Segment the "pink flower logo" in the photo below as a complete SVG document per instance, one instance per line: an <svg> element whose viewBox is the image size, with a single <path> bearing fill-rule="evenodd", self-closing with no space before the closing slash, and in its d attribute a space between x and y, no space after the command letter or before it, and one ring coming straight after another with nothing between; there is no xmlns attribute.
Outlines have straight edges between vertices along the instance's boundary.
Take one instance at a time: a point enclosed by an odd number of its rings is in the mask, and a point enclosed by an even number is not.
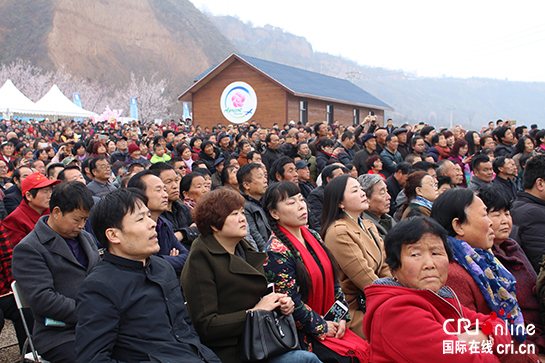
<svg viewBox="0 0 545 363"><path fill-rule="evenodd" d="M234 107L238 108L243 106L245 101L245 96L237 92L237 93L234 94L231 99Z"/></svg>

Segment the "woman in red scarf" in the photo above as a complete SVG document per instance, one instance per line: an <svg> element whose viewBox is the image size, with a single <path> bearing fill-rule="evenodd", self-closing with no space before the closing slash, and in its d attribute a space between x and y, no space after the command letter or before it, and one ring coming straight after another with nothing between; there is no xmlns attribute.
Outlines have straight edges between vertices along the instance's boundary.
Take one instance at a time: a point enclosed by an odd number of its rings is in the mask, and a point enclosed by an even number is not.
<svg viewBox="0 0 545 363"><path fill-rule="evenodd" d="M284 293L291 297L295 304L294 318L300 334L302 348L313 352L324 362L368 362L370 354L368 343L346 328L346 320L350 319L349 315L339 322L327 321L323 318L337 300L348 307L337 277L337 264L317 233L306 228L308 216L306 203L297 185L290 182L280 182L269 187L263 198L263 207L267 215L273 233L265 249L269 257L264 267L267 279L275 284L276 292Z"/></svg>

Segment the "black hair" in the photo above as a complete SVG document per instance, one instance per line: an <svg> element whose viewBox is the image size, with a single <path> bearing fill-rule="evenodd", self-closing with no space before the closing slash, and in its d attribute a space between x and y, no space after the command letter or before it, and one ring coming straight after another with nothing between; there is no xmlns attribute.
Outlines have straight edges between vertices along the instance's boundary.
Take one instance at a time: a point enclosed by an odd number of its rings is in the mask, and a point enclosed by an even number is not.
<svg viewBox="0 0 545 363"><path fill-rule="evenodd" d="M65 176L65 172L69 170L77 170L81 172L81 170L79 166L77 165L70 165L65 167L61 170L57 176L57 180L58 179L64 182L66 181Z"/></svg>
<svg viewBox="0 0 545 363"><path fill-rule="evenodd" d="M324 193L321 224L321 235L323 239L328 229L336 220L344 218L344 211L339 206L340 202L342 202L344 198L344 194L348 180L352 176L346 175L342 175L330 181L324 189Z"/></svg>
<svg viewBox="0 0 545 363"><path fill-rule="evenodd" d="M265 141L267 143L271 142L271 139L273 135L279 136L277 134L273 132L269 132L266 136Z"/></svg>
<svg viewBox="0 0 545 363"><path fill-rule="evenodd" d="M262 205L270 225L271 229L274 233L290 251L296 261L295 271L300 289L301 296L303 301L307 301L310 292L313 291L312 281L299 253L289 239L280 229L276 221L271 215L270 211L277 209L278 203L286 199L294 196L300 193L300 189L296 184L289 182L279 182L272 185L268 188L263 197ZM336 280L337 276L338 266L328 249L323 246L331 262Z"/></svg>
<svg viewBox="0 0 545 363"><path fill-rule="evenodd" d="M98 156L90 159L89 164L89 169L91 173L91 174L95 175L92 172L92 171L97 169L96 163L100 160L105 160L108 162L109 162L107 158L103 156Z"/></svg>
<svg viewBox="0 0 545 363"><path fill-rule="evenodd" d="M249 163L240 167L238 171L237 172L237 179L239 186L239 188L241 192L245 192L244 188L243 183L246 182L250 183L251 181L252 170L253 170L257 168L261 168L261 165L256 163Z"/></svg>
<svg viewBox="0 0 545 363"><path fill-rule="evenodd" d="M279 181L276 177L277 173L283 177L284 176L285 168L284 168L287 164L291 163L295 164L294 160L288 156L283 156L278 159L272 164L271 169L269 173L269 179L272 181Z"/></svg>
<svg viewBox="0 0 545 363"><path fill-rule="evenodd" d="M439 237L442 241L450 263L453 261L453 253L447 238L447 231L438 222L431 218L423 216L416 216L402 220L391 229L386 236L384 242L386 257L385 261L393 272L401 266L401 253L403 245L413 244L417 242L426 234L430 234Z"/></svg>
<svg viewBox="0 0 545 363"><path fill-rule="evenodd" d="M49 172L52 171L56 168L59 167L65 168L65 165L62 163L51 163L47 166L46 171L48 178L52 176L53 175ZM18 173L17 179L19 178L20 174L18 171L19 168L16 168L12 175L12 179L16 179L15 174Z"/></svg>
<svg viewBox="0 0 545 363"><path fill-rule="evenodd" d="M427 171L432 168L435 170L439 167L434 163L429 162L425 161L420 161L418 162L413 164L411 167L412 172L419 171L429 172Z"/></svg>
<svg viewBox="0 0 545 363"><path fill-rule="evenodd" d="M492 164L494 172L497 174L501 173L500 172L499 168L502 167L504 167L506 159L508 159L508 157L506 156L499 156L495 158Z"/></svg>
<svg viewBox="0 0 545 363"><path fill-rule="evenodd" d="M28 168L28 169L32 170L29 166L23 165L22 165L18 167L13 171L11 178L12 176L12 180L16 180L20 181L20 178L21 174L20 169L24 168ZM63 163L62 165L64 166Z"/></svg>
<svg viewBox="0 0 545 363"><path fill-rule="evenodd" d="M224 167L221 172L220 177L221 182L224 186L228 183L229 179L229 174L231 170L236 169L236 166L232 165L227 165L229 166Z"/></svg>
<svg viewBox="0 0 545 363"><path fill-rule="evenodd" d="M202 138L198 136L193 136L195 137L191 138L189 145L193 150L194 146L194 145L197 140L201 140L202 142Z"/></svg>
<svg viewBox="0 0 545 363"><path fill-rule="evenodd" d="M204 177L205 176L207 175L211 177L212 175L212 174L208 169L204 168L193 168L192 172L190 174L196 173L199 174ZM188 173L187 175L189 175Z"/></svg>
<svg viewBox="0 0 545 363"><path fill-rule="evenodd" d="M347 139L352 139L350 138L354 137L354 133L353 133L349 131L345 131L342 135L341 137L341 141L345 141Z"/></svg>
<svg viewBox="0 0 545 363"><path fill-rule="evenodd" d="M529 190L533 188L538 178L545 180L545 154L540 154L535 156L526 162L525 170L523 176L523 187L525 190Z"/></svg>
<svg viewBox="0 0 545 363"><path fill-rule="evenodd" d="M343 168L339 165L329 165L323 168L321 175L322 175L322 185L325 187L328 183L327 178L333 179L333 172L338 169L342 169Z"/></svg>
<svg viewBox="0 0 545 363"><path fill-rule="evenodd" d="M401 171L403 175L409 174L411 170L411 164L407 162L402 162L398 164L397 163L395 170L396 174L399 171Z"/></svg>
<svg viewBox="0 0 545 363"><path fill-rule="evenodd" d="M103 248L109 249L109 241L105 234L106 230L110 228L116 228L122 230L122 224L123 220L126 215L134 213L139 204L147 205L147 199L145 195L141 190L132 188L121 188L107 194L99 201L95 205L91 211L89 220L94 233Z"/></svg>
<svg viewBox="0 0 545 363"><path fill-rule="evenodd" d="M437 175L437 182L438 180L437 186L438 190L442 185L447 184L452 188L453 186L452 178L450 176L446 175Z"/></svg>
<svg viewBox="0 0 545 363"><path fill-rule="evenodd" d="M247 160L253 160L253 158L255 154L259 154L260 155L257 151L250 151L247 155Z"/></svg>
<svg viewBox="0 0 545 363"><path fill-rule="evenodd" d="M323 138L322 140L315 145L317 151L323 151L323 148L329 146L334 146L335 143L330 139L326 138Z"/></svg>
<svg viewBox="0 0 545 363"><path fill-rule="evenodd" d="M391 141L393 137L396 137L397 139L397 135L392 134L388 134L385 139L385 142L387 142Z"/></svg>
<svg viewBox="0 0 545 363"><path fill-rule="evenodd" d="M64 182L58 185L53 188L49 204L50 212L56 207L60 209L63 215L77 209L81 209L87 211L91 210L94 204L94 200L90 191L85 184L78 181L72 181L68 182Z"/></svg>
<svg viewBox="0 0 545 363"><path fill-rule="evenodd" d="M500 211L503 209L510 212L512 205L512 201L506 190L502 188L494 185L488 187L480 189L478 193L479 198L483 201L487 208L488 213L496 211Z"/></svg>
<svg viewBox="0 0 545 363"><path fill-rule="evenodd" d="M86 149L85 144L83 142L79 141L80 142L76 142L72 149L72 154L75 156L77 156L77 150L82 147L85 149ZM86 151L87 153L87 150Z"/></svg>
<svg viewBox="0 0 545 363"><path fill-rule="evenodd" d="M467 218L465 209L474 201L476 195L471 189L465 188L454 188L444 192L434 201L431 212L431 217L446 229L448 234L453 237L457 235L452 225L453 220L457 218L460 224L465 223Z"/></svg>
<svg viewBox="0 0 545 363"><path fill-rule="evenodd" d="M516 153L524 153L525 147L525 142L528 138L531 141L535 148L535 143L534 139L530 136L526 135L524 135L519 138L515 147L516 149Z"/></svg>
<svg viewBox="0 0 545 363"><path fill-rule="evenodd" d="M156 163L151 165L148 170L154 171L156 176L160 177L161 172L167 170L174 170L174 167L168 163L162 162L158 162Z"/></svg>
<svg viewBox="0 0 545 363"><path fill-rule="evenodd" d="M190 190L193 179L197 177L201 177L205 178L203 174L199 173L191 172L193 173L188 174L181 179L180 184L180 194L183 200L184 197L183 192L187 192Z"/></svg>
<svg viewBox="0 0 545 363"><path fill-rule="evenodd" d="M490 162L490 158L487 155L481 154L474 157L471 163L471 169L474 170L478 168L480 164Z"/></svg>
<svg viewBox="0 0 545 363"><path fill-rule="evenodd" d="M539 130L535 135L535 142L536 146L540 146L542 144L541 139L544 138L545 138L545 129L541 130Z"/></svg>
<svg viewBox="0 0 545 363"><path fill-rule="evenodd" d="M422 136L418 135L414 136L413 136L411 140L411 148L415 148L413 147L415 146L417 141L420 140L424 140L424 138Z"/></svg>
<svg viewBox="0 0 545 363"><path fill-rule="evenodd" d="M127 184L127 188L135 188L141 190L145 192L147 188L147 187L144 181L142 180L144 176L151 175L157 176L153 170L142 170L131 177Z"/></svg>
<svg viewBox="0 0 545 363"><path fill-rule="evenodd" d="M505 137L505 135L510 128L506 126L502 126L494 130L493 134L498 142L498 143L502 144Z"/></svg>
<svg viewBox="0 0 545 363"><path fill-rule="evenodd" d="M464 138L467 142L468 148L468 155L472 155L476 153L480 148L480 142L479 144L475 144L474 139L474 134L479 134L475 131L469 131L465 134Z"/></svg>

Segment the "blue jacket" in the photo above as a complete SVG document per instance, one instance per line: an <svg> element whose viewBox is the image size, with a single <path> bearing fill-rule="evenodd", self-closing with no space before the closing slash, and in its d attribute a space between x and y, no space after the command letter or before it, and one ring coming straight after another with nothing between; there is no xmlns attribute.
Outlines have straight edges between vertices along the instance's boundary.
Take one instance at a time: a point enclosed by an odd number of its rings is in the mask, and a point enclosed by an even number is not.
<svg viewBox="0 0 545 363"><path fill-rule="evenodd" d="M160 216L158 220L156 229L158 236L160 251L154 255L162 257L172 265L178 276L180 276L182 270L189 252L180 242L175 235L172 225L168 220L161 216ZM179 256L170 256L170 251L174 248L179 251Z"/></svg>
<svg viewBox="0 0 545 363"><path fill-rule="evenodd" d="M395 155L385 147L380 154L381 159L383 164L382 174L387 178L395 172L396 165L404 161L401 155L396 149Z"/></svg>
<svg viewBox="0 0 545 363"><path fill-rule="evenodd" d="M208 348L202 344L189 318L181 292L180 283L171 266L162 259L152 255L144 266L142 262L128 259L105 252L104 258L95 268L82 285L77 296L77 321L75 346L77 363L119 362L135 363L140 362L220 362L216 355Z"/></svg>

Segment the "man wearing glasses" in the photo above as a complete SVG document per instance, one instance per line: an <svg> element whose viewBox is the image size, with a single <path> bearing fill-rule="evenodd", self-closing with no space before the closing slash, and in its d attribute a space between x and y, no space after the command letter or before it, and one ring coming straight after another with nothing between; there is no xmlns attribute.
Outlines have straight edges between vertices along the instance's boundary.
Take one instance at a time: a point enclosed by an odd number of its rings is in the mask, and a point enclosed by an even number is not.
<svg viewBox="0 0 545 363"><path fill-rule="evenodd" d="M92 159L89 163L89 168L93 176L94 180L87 185L88 189L91 191L92 195L101 198L105 195L114 190L117 189L109 180L111 176L111 165L105 157L97 157Z"/></svg>

